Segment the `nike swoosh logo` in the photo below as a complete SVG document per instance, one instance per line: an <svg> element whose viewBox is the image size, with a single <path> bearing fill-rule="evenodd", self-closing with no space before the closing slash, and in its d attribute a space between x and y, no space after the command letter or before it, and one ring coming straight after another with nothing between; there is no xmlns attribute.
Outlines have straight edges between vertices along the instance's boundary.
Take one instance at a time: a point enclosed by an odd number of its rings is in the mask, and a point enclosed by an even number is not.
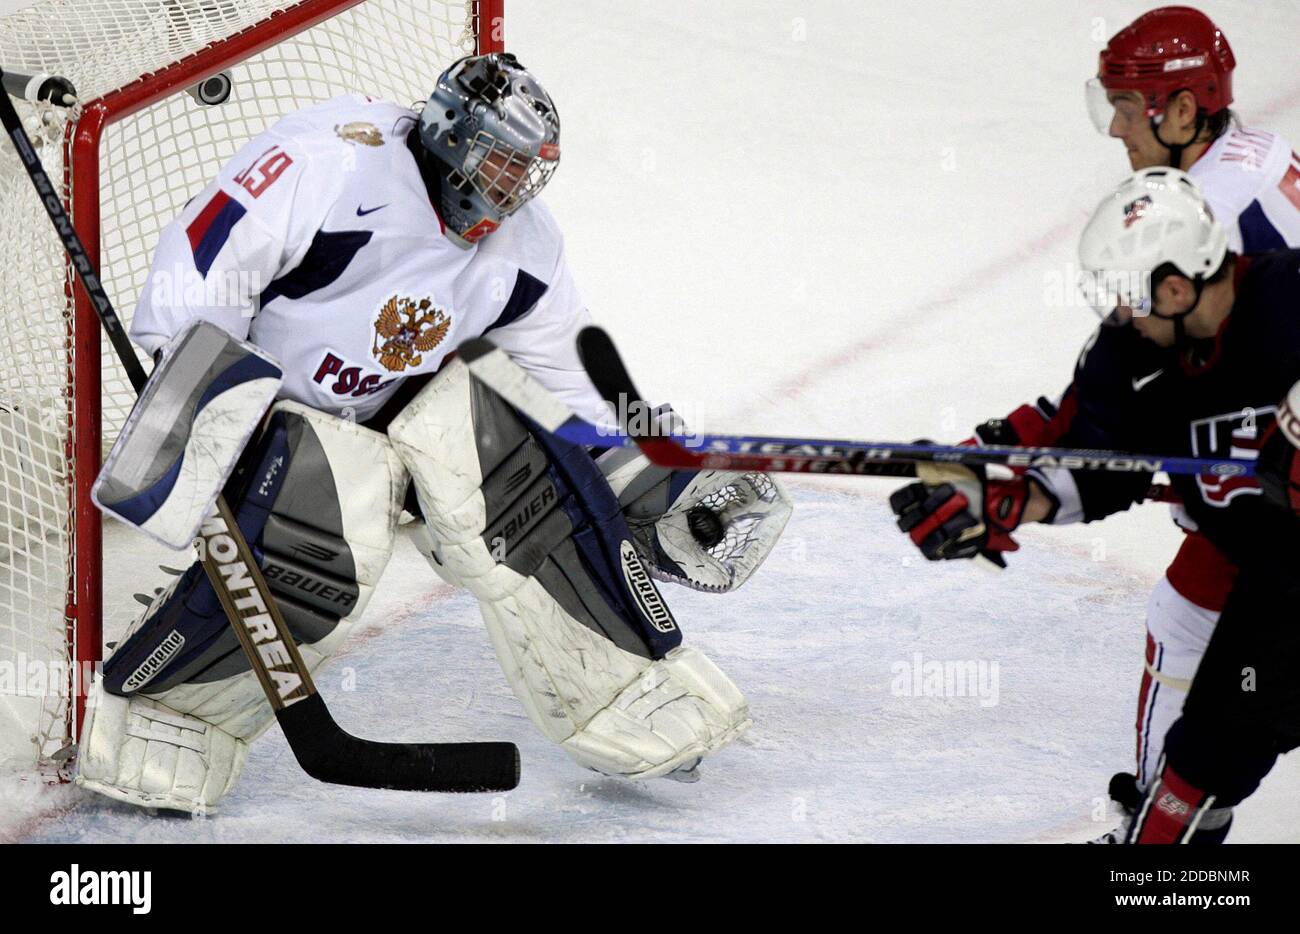
<svg viewBox="0 0 1300 934"><path fill-rule="evenodd" d="M1132 387L1135 392L1141 391L1145 386L1163 374L1165 368L1162 368L1142 378L1134 378L1132 381Z"/></svg>
<svg viewBox="0 0 1300 934"><path fill-rule="evenodd" d="M360 217L373 213L389 206L388 204L386 204L364 211L360 205L357 209L357 216Z"/></svg>

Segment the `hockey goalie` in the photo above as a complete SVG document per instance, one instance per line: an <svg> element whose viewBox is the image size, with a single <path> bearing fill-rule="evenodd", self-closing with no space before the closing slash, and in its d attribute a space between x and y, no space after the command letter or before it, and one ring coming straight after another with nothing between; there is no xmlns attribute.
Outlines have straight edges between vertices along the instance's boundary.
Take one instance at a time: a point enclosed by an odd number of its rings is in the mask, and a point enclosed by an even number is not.
<svg viewBox="0 0 1300 934"><path fill-rule="evenodd" d="M560 121L548 93L511 54L464 58L444 72L422 112L353 94L286 116L248 144L163 232L131 328L132 339L161 361L133 416L143 438L166 435L178 409L166 399L218 397L220 391L177 355L200 326L283 374L270 411L240 433L241 406L228 405L190 430L242 441L230 472L219 481L310 669L325 664L363 613L383 573L405 515L434 573L476 595L494 649L514 692L537 727L583 766L618 777L695 779L698 761L740 736L750 723L745 696L713 662L687 644L651 578L720 593L741 585L772 549L791 512L785 492L767 475L667 472L632 451L577 448L530 423L473 376L453 349L467 338L487 336L507 364L593 422L609 416L578 362L574 339L589 319L568 269L557 224L536 197L560 162ZM112 652L93 688L80 754L78 784L112 798L147 807L210 811L237 781L249 747L274 717L199 563L161 589ZM176 526L197 493L185 496L140 493L118 512L148 531Z"/></svg>

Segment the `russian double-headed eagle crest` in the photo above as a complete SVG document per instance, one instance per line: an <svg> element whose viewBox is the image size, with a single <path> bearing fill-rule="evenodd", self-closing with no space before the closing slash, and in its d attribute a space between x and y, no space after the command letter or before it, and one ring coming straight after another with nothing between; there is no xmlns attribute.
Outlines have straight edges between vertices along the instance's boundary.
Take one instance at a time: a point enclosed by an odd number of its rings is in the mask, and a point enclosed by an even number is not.
<svg viewBox="0 0 1300 934"><path fill-rule="evenodd" d="M415 300L394 296L387 301L380 310L375 323L375 335L372 352L380 364L390 372L402 372L408 367L419 367L423 361L423 354L433 350L444 340L451 326L451 318L443 310L434 306L430 298Z"/></svg>
<svg viewBox="0 0 1300 934"><path fill-rule="evenodd" d="M338 136L344 140L372 147L378 147L383 145L383 136L378 127L368 122L351 122L346 124L336 126L335 130Z"/></svg>

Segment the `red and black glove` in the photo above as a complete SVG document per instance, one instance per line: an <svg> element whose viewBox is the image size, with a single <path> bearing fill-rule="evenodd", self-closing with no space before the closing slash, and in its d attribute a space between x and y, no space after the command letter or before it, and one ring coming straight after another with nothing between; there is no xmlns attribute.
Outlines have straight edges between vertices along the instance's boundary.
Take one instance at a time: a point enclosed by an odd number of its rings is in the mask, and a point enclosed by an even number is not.
<svg viewBox="0 0 1300 934"><path fill-rule="evenodd" d="M985 468L943 464L917 464L917 473L920 481L899 489L891 495L890 502L901 530L906 531L928 560L971 559L981 555L1005 568L1002 553L1019 549L1010 534L1020 525L1030 493L1032 481L1022 475L993 479Z"/></svg>
<svg viewBox="0 0 1300 934"><path fill-rule="evenodd" d="M1005 417L988 420L974 428L974 435L962 444L1038 446L1047 446L1058 442L1068 423L1057 419L1058 411L1055 405L1045 397L1040 397L1036 403L1022 405Z"/></svg>
<svg viewBox="0 0 1300 934"><path fill-rule="evenodd" d="M1256 469L1256 473L1265 496L1277 504L1300 515L1300 383L1296 383L1278 408L1276 423L1262 445Z"/></svg>

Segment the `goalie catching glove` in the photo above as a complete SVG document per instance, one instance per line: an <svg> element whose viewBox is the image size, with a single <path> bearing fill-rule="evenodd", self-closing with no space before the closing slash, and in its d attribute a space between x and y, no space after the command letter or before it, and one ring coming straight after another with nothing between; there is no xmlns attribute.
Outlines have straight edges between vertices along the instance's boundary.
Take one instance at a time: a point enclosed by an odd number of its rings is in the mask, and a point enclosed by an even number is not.
<svg viewBox="0 0 1300 934"><path fill-rule="evenodd" d="M656 579L702 591L722 593L739 588L768 556L789 520L793 505L782 487L769 474L672 470L654 465L635 448L618 448L605 452L597 461L623 508L639 556ZM685 427L669 407L658 410L655 433L682 433Z"/></svg>

